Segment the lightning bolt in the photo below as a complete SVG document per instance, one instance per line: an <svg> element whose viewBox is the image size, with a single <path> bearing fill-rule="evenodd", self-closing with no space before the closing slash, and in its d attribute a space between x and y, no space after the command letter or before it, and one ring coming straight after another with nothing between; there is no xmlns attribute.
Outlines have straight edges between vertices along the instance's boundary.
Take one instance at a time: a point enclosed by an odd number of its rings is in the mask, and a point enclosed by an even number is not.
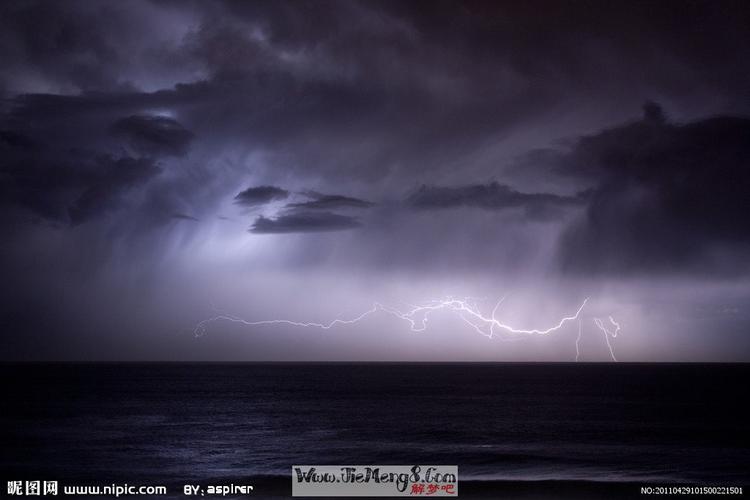
<svg viewBox="0 0 750 500"><path fill-rule="evenodd" d="M475 300L467 298L459 299L450 297L446 299L429 301L420 305L410 305L408 310L404 311L376 302L371 308L350 319L337 318L327 323L311 322L302 322L285 319L276 319L252 321L233 315L221 314L202 320L195 325L193 332L196 337L204 336L210 324L221 321L237 323L247 326L282 325L304 328L314 328L326 330L339 326L355 324L379 312L393 316L408 323L412 332L422 332L426 330L430 314L441 310L445 310L456 313L462 320L480 334L490 339L498 339L504 341L520 340L529 336L546 336L558 331L569 322L578 320L578 336L576 340L576 362L580 355L579 343L581 339L582 327L581 315L590 298L584 299L574 314L563 317L550 327L528 329L515 327L497 319L497 311L505 299L505 295L496 304L489 317L480 312ZM608 348L613 361L617 361L609 337L616 338L621 326L609 315L609 321L617 328L611 331L606 328L601 320L597 318L593 319L596 326L603 331Z"/></svg>
<svg viewBox="0 0 750 500"><path fill-rule="evenodd" d="M604 324L599 318L594 318L593 320L595 324L603 333L611 356L614 361L617 361L614 352L610 339L611 338L616 338L620 330L620 326L610 315L608 318L611 325L615 327L613 330L608 329Z"/></svg>

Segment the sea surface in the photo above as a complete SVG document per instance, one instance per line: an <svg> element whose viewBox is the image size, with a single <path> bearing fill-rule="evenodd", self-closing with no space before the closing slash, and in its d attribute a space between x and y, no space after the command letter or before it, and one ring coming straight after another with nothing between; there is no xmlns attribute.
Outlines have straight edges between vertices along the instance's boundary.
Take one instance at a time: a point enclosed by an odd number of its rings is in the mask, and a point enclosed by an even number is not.
<svg viewBox="0 0 750 500"><path fill-rule="evenodd" d="M750 481L750 417L747 407L750 364L324 364L258 364L2 364L0 371L2 377L0 483L16 479L53 479L67 483L96 484L167 484L181 494L182 484L251 484L260 478L279 478L276 484L289 484L292 464L458 464L460 481L546 481L656 484L747 485Z"/></svg>

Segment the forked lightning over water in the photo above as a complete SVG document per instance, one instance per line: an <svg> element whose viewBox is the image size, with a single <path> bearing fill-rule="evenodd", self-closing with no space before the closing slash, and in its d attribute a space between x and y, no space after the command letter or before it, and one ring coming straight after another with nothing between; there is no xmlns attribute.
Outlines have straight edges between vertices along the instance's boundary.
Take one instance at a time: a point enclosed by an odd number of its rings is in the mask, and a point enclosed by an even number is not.
<svg viewBox="0 0 750 500"><path fill-rule="evenodd" d="M458 299L450 297L446 299L429 301L421 305L412 305L406 312L376 302L372 307L355 317L348 319L337 318L327 323L309 322L302 322L285 319L275 319L251 321L230 314L220 314L203 320L197 323L193 331L196 337L202 336L206 333L208 325L215 322L224 321L250 326L273 325L285 325L304 328L330 329L337 326L350 325L357 323L376 313L380 312L394 316L409 323L411 332L425 332L430 314L440 310L453 312L480 334L490 339L505 341L521 340L533 336L546 336L558 331L568 323L578 320L578 335L576 339L576 361L579 361L582 329L582 313L589 299L585 298L574 314L562 318L552 326L544 328L523 329L514 327L496 318L497 311L505 298L500 299L494 307L490 316L482 314L475 301L471 299ZM617 361L610 338L616 338L621 326L609 315L608 319L613 329L608 328L599 318L592 318L594 324L603 334L612 360Z"/></svg>

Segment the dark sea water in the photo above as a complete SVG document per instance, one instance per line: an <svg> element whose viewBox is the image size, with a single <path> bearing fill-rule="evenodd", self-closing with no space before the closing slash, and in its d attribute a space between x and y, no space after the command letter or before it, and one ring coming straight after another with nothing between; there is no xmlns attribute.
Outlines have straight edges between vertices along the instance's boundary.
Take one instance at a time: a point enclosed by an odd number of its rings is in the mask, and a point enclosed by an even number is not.
<svg viewBox="0 0 750 500"><path fill-rule="evenodd" d="M458 464L460 480L571 481L741 485L750 483L749 415L746 407L750 365L688 364L117 364L18 365L0 365L3 383L1 479L5 480L33 478L96 484L133 483L174 485L180 492L183 483L251 482L259 477L280 476L289 484L291 464Z"/></svg>

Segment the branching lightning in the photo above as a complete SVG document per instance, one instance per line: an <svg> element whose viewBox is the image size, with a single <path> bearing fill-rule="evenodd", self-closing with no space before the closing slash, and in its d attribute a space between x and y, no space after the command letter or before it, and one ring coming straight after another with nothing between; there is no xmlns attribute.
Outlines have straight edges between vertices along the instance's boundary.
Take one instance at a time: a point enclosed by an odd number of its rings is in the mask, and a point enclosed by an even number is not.
<svg viewBox="0 0 750 500"><path fill-rule="evenodd" d="M610 315L608 318L611 325L615 329L609 330L599 318L594 318L594 323L603 333L611 356L614 361L617 361L613 349L610 338L616 338L620 330L620 326Z"/></svg>
<svg viewBox="0 0 750 500"><path fill-rule="evenodd" d="M408 310L404 311L375 302L372 307L355 317L348 319L337 318L327 323L311 322L302 322L285 319L277 319L250 321L235 315L221 314L202 320L195 325L193 332L196 337L204 336L210 324L222 321L237 323L247 326L282 325L304 328L314 328L326 330L339 326L355 324L379 312L393 316L408 323L412 332L422 332L426 330L430 314L441 310L455 313L478 333L490 339L509 341L521 340L533 336L546 336L561 330L567 323L578 320L578 335L576 339L576 362L580 356L580 344L582 332L582 313L590 298L585 298L573 314L563 317L554 324L545 328L537 328L527 329L514 327L497 319L497 312L505 299L503 296L496 304L489 316L484 315L479 309L476 300L468 298L460 299L450 297L446 299L429 301L421 305L410 305ZM608 328L599 318L593 318L593 322L599 330L603 332L612 361L617 361L610 338L616 338L621 326L609 315L608 319L613 329Z"/></svg>

